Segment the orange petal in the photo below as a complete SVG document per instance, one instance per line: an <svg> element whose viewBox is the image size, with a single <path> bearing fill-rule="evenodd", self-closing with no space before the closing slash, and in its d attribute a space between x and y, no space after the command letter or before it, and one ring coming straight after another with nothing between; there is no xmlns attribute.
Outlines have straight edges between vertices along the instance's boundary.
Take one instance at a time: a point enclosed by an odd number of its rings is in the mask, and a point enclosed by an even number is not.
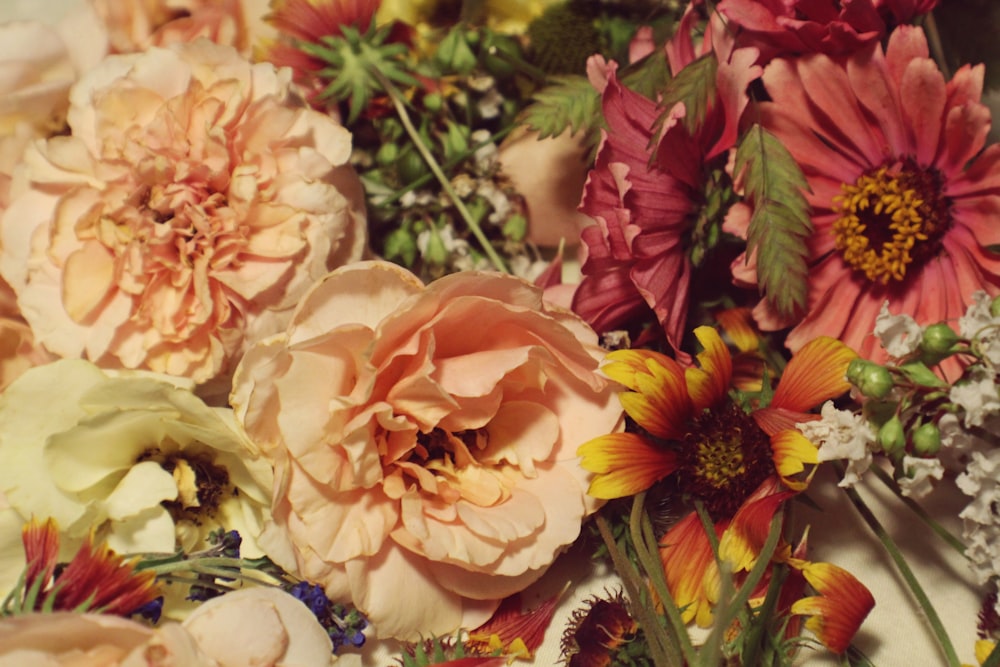
<svg viewBox="0 0 1000 667"><path fill-rule="evenodd" d="M43 523L34 518L22 527L22 538L27 566L24 585L26 590L30 590L36 580L41 580L41 586L39 590L45 590L54 572L57 562L60 541L57 527L54 519L50 518Z"/></svg>
<svg viewBox="0 0 1000 667"><path fill-rule="evenodd" d="M777 471L783 483L790 488L796 491L802 491L807 487L819 461L816 446L797 430L784 430L771 437L771 447L773 460ZM807 473L804 477L800 476L803 472Z"/></svg>
<svg viewBox="0 0 1000 667"><path fill-rule="evenodd" d="M743 353L759 350L760 340L754 325L751 308L743 307L724 309L716 313L715 318L736 347Z"/></svg>
<svg viewBox="0 0 1000 667"><path fill-rule="evenodd" d="M791 613L811 616L806 622L806 627L813 632L828 649L839 654L846 651L861 624L876 603L869 590L848 572L833 564L802 561L793 558L788 560L789 564L801 571L810 585L817 591L818 595L797 600L791 607Z"/></svg>
<svg viewBox="0 0 1000 667"><path fill-rule="evenodd" d="M560 596L553 596L529 611L522 611L520 594L514 594L504 599L493 615L487 622L470 632L465 647L479 654L489 654L498 649L506 656L519 657L530 660L533 654L542 644L545 632L551 623Z"/></svg>
<svg viewBox="0 0 1000 667"><path fill-rule="evenodd" d="M671 528L661 540L660 556L669 589L685 623L695 621L700 627L709 627L712 622L712 608L719 598L720 576L714 553L699 517L692 511ZM717 535L724 531L725 523L721 522L715 526Z"/></svg>
<svg viewBox="0 0 1000 667"><path fill-rule="evenodd" d="M772 408L803 412L810 410L824 401L843 394L849 389L850 385L846 378L848 364L857 356L855 352L838 340L828 337L818 337L802 347L790 360L783 373L770 406Z"/></svg>
<svg viewBox="0 0 1000 667"><path fill-rule="evenodd" d="M732 521L721 537L719 548L720 557L732 563L734 572L748 571L752 568L768 536L771 520L782 503L795 493L783 490L775 478L768 479L750 496L744 502L734 515Z"/></svg>
<svg viewBox="0 0 1000 667"><path fill-rule="evenodd" d="M648 488L674 471L676 467L676 458L673 452L654 446L639 435L632 433L617 433L600 436L578 447L577 454L582 457L581 467L596 474L587 493L596 498L609 499L633 495Z"/></svg>
<svg viewBox="0 0 1000 667"><path fill-rule="evenodd" d="M687 368L686 373L687 389L696 412L715 405L725 398L729 389L732 376L732 361L730 353L716 330L707 326L700 326L693 331L704 349L698 356L699 368Z"/></svg>
<svg viewBox="0 0 1000 667"><path fill-rule="evenodd" d="M678 439L683 436L685 423L692 413L683 369L672 359L661 354L646 350L620 350L607 355L611 362L601 368L607 376L633 390L619 394L620 401L627 414L652 435L669 440Z"/></svg>
<svg viewBox="0 0 1000 667"><path fill-rule="evenodd" d="M615 350L605 356L606 362L602 365L601 370L606 376L634 391L639 390L634 377L638 374L653 374L652 366L657 366L667 369L675 370L676 373L683 373L676 361L665 355L651 350L637 349Z"/></svg>

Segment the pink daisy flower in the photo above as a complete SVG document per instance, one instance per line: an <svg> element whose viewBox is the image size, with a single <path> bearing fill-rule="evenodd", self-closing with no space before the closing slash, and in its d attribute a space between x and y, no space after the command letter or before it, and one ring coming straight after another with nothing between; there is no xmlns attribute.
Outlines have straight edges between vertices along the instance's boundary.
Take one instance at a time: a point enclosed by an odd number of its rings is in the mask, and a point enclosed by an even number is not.
<svg viewBox="0 0 1000 667"><path fill-rule="evenodd" d="M881 305L888 300L892 312L906 312L922 323L959 318L976 290L1000 293L1000 256L987 249L1000 241L1000 144L983 149L990 126L990 111L980 102L985 68L963 66L948 83L930 57L923 30L904 25L892 33L885 51L875 44L840 62L819 54L794 60L774 59L762 77L772 102L760 104L760 122L780 139L800 165L808 181L814 231L808 243L810 263L806 313L797 323L779 318L763 300L753 314L763 330L777 330L794 324L786 340L793 351L819 335L836 337L866 357L880 360L886 357L872 331ZM732 266L737 279L755 282L754 271L739 258Z"/></svg>

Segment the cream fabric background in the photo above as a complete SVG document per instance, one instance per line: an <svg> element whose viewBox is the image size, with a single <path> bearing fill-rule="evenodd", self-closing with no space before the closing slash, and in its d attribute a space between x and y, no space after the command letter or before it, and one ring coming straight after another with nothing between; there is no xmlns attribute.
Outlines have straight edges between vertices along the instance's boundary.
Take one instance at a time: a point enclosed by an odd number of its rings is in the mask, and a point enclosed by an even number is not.
<svg viewBox="0 0 1000 667"><path fill-rule="evenodd" d="M826 472L814 481L810 495L824 509L820 513L804 506L796 507L797 518L811 524L810 543L812 560L829 560L849 570L872 590L877 604L855 641L877 666L892 667L903 665L941 665L946 664L927 626L890 560ZM901 544L910 564L925 587L944 622L961 658L973 664L976 617L979 606L979 593L961 557L940 542L872 477L863 492L895 539ZM560 664L560 639L572 612L591 596L620 587L614 574L589 562L585 556L571 551L559 559L547 575L522 596L529 607L568 587L535 661L539 667ZM32 19L56 22L81 0L0 0L0 21ZM958 531L956 515L968 500L952 487L938 490L929 505L935 514ZM395 644L369 641L360 661L367 667L394 666ZM837 665L832 658L803 654L802 664L813 666ZM356 663L355 658L340 663Z"/></svg>

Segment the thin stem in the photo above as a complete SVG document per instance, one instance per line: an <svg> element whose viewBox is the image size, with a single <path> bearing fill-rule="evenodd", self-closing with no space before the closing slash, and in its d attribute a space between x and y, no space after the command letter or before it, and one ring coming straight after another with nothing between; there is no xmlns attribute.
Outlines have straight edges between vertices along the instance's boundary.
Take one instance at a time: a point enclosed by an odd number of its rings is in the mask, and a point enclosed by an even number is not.
<svg viewBox="0 0 1000 667"><path fill-rule="evenodd" d="M442 188L451 200L460 216L478 241L486 255L497 270L503 272L509 272L503 260L495 250L487 237L462 200L454 190L448 178L422 139L412 122L406 109L402 96L396 87L379 71L373 69L372 73L386 91L394 106L400 120L417 149L432 172L437 178Z"/></svg>
<svg viewBox="0 0 1000 667"><path fill-rule="evenodd" d="M877 478L892 491L899 499L904 504L910 509L950 546L964 556L965 552L965 546L962 541L931 517L921 505L903 494L899 485L884 469L877 465L873 465L870 469L874 472Z"/></svg>
<svg viewBox="0 0 1000 667"><path fill-rule="evenodd" d="M933 12L927 12L923 18L923 28L928 41L931 52L942 74L946 80L951 79L950 67L947 61L940 34Z"/></svg>
<svg viewBox="0 0 1000 667"><path fill-rule="evenodd" d="M649 517L645 510L645 490L634 497L630 521L630 528L633 542L640 564L649 578L654 591L660 600L673 633L666 638L670 643L675 653L679 650L688 665L694 665L697 657L685 624L667 584L662 562L652 549L659 549ZM661 632L665 629L660 626L657 631Z"/></svg>
<svg viewBox="0 0 1000 667"><path fill-rule="evenodd" d="M648 628L649 647L654 664L658 667L672 667L678 664L677 660L671 660L667 649L657 638L656 632L651 629L658 627L658 619L647 599L648 595L643 597L642 590L645 585L626 555L619 549L607 521L601 514L597 514L594 519L607 548L617 572L621 578L627 594L632 603L633 610L639 618L639 622L644 628Z"/></svg>
<svg viewBox="0 0 1000 667"><path fill-rule="evenodd" d="M925 616L945 656L950 667L960 667L961 664L953 645L935 609L898 547L855 489L847 486L844 491L860 515L879 540L912 592ZM844 467L841 462L832 462L841 478L844 473Z"/></svg>

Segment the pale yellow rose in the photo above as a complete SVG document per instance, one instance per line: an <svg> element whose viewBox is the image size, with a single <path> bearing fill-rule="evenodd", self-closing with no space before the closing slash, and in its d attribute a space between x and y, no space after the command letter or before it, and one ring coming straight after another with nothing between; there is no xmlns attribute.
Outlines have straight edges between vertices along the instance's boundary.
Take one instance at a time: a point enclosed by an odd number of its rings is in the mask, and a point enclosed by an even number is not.
<svg viewBox="0 0 1000 667"><path fill-rule="evenodd" d="M31 614L0 619L0 667L194 667L217 667L218 663L201 651L190 633L176 623L166 623L157 630L134 621L110 615L57 612Z"/></svg>
<svg viewBox="0 0 1000 667"><path fill-rule="evenodd" d="M369 617L378 636L404 638L444 634L483 622L502 599L535 581L563 549L577 538L583 519L595 508L585 492L588 481L574 454L580 443L614 430L622 413L611 387L596 370L603 355L594 333L574 314L545 305L539 289L515 277L476 272L451 275L424 286L413 274L386 262L364 262L339 269L320 281L303 299L287 332L250 348L237 370L231 402L250 435L276 465L272 518L260 540L263 547L279 564L324 587L331 599L349 600Z"/></svg>
<svg viewBox="0 0 1000 667"><path fill-rule="evenodd" d="M84 357L108 368L139 368L228 385L227 374L248 343L282 330L305 289L330 269L362 257L366 240L363 192L355 172L347 163L351 150L351 135L331 118L307 108L289 92L290 73L265 63L252 65L230 48L200 40L127 56L110 56L73 87L68 119L72 134L30 144L11 185L10 203L1 220L0 272L17 294L20 310L40 343L60 357Z"/></svg>
<svg viewBox="0 0 1000 667"><path fill-rule="evenodd" d="M187 551L208 548L208 533L219 528L241 532L243 556L256 557L262 554L255 541L268 513L271 469L257 454L229 409L208 407L187 388L150 373L125 372L116 377L83 360L63 360L31 369L15 381L0 398L0 491L22 518L53 517L61 531L63 555L73 553L92 528L97 530L97 538L119 553L173 552L179 545Z"/></svg>

